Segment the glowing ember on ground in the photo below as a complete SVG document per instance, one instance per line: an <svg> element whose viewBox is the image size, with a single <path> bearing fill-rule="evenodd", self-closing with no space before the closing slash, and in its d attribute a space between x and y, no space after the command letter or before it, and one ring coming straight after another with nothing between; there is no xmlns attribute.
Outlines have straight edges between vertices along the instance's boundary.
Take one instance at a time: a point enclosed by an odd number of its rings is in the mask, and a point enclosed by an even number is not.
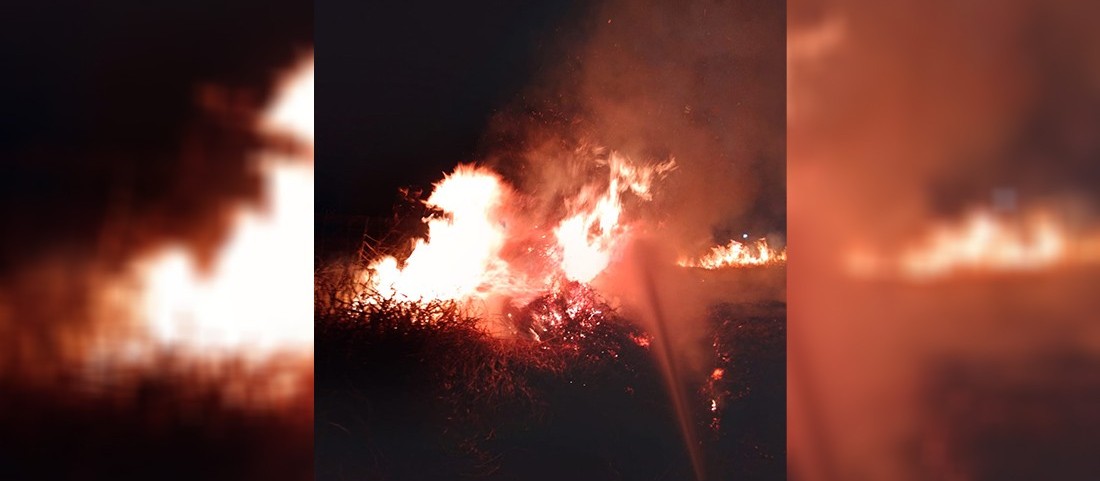
<svg viewBox="0 0 1100 481"><path fill-rule="evenodd" d="M224 353L248 358L263 357L275 350L311 353L313 340L312 315L312 257L304 254L313 252L313 167L311 158L286 158L265 153L260 164L264 196L261 208L242 208L237 212L233 231L221 248L212 267L205 271L199 269L194 255L182 247L170 248L138 264L142 282L142 312L153 338L163 345L178 347L200 354ZM311 59L290 76L276 102L262 120L262 128L313 148L313 63Z"/></svg>
<svg viewBox="0 0 1100 481"><path fill-rule="evenodd" d="M717 269L729 267L738 267L759 266L786 262L786 251L771 248L766 239L760 239L748 245L732 239L727 245L713 247L709 254L697 259L681 258L677 264L684 267L695 267L707 269Z"/></svg>
<svg viewBox="0 0 1100 481"><path fill-rule="evenodd" d="M639 346L645 348L649 348L651 344L650 338L646 336L636 336L632 335L631 338L632 341Z"/></svg>

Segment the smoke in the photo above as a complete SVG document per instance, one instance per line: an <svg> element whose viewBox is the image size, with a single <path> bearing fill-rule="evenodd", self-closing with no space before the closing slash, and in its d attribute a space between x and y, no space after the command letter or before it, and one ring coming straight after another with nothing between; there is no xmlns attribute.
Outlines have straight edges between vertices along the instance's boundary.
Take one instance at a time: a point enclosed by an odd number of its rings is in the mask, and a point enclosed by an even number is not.
<svg viewBox="0 0 1100 481"><path fill-rule="evenodd" d="M612 0L590 10L562 41L550 65L517 103L494 118L484 141L490 163L530 199L532 210L551 222L562 218L563 199L573 198L585 184L598 177L611 150L626 156L636 164L654 164L674 158L677 168L653 186L653 200L626 203L623 215L644 227L594 285L658 338L659 354L689 447L695 443L683 390L687 379L705 378L707 307L720 302L784 299L782 268L756 277L736 274L725 278L675 267L677 256L694 256L744 233L783 239L786 231L784 7L782 3L698 1L688 3ZM699 477L700 462L694 449L689 449Z"/></svg>
<svg viewBox="0 0 1100 481"><path fill-rule="evenodd" d="M986 370L1000 389L1042 397L1046 387L1033 376L1015 376L1016 367L1060 351L1095 360L1095 332L1083 321L1095 308L1081 290L1094 273L1052 270L1036 276L991 276L950 280L927 286L853 279L844 266L845 256L854 248L904 245L943 221L958 219L972 208L999 203L1007 193L1022 209L1070 200L1095 204L1098 173L1093 160L1098 155L1096 64L1100 36L1081 19L1095 17L1095 6L1022 0L1006 2L939 2L801 1L791 3L788 30L788 107L790 218L789 285L792 298L789 345L789 432L793 473L804 479L879 479L998 478L986 463L1018 465L1007 451L993 446L969 446L967 440L994 432L1035 441L1043 432L1048 442L1072 449L1064 433L1019 425L1013 411L1026 408L1014 397L959 417L970 422L979 412L990 413L987 426L962 421L935 433L928 427L953 409L929 400L946 395L928 388L952 383L945 365ZM1053 370L1042 377L1078 383ZM948 396L972 395L956 387Z"/></svg>
<svg viewBox="0 0 1100 481"><path fill-rule="evenodd" d="M785 12L781 3L698 1L688 3L608 1L586 11L581 20L558 39L557 48L546 51L546 67L518 101L493 119L483 141L485 157L529 199L531 209L550 221L562 218L563 199L574 197L584 184L600 177L601 162L613 149L640 165L675 159L676 169L654 185L653 201L627 203L624 214L631 220L642 220L648 231L638 233L651 256L622 255L599 284L608 295L638 301L635 273L644 266L625 265L644 261L660 279L692 278L685 282L660 282L669 318L675 318L681 345L699 345L707 304L741 298L748 280L704 283L696 274L666 272L679 255L694 256L740 235L786 237L785 148L785 64L783 60ZM762 298L782 298L781 272L765 283L769 289L751 289ZM697 348L685 349L697 358Z"/></svg>
<svg viewBox="0 0 1100 481"><path fill-rule="evenodd" d="M730 238L730 232L785 233L785 149L784 100L785 68L782 59L785 13L781 4L701 1L686 5L652 1L642 2L611 1L591 10L575 28L576 35L549 64L555 65L527 91L520 103L495 118L485 142L493 146L489 156L526 191L538 194L567 190L591 165L590 155L579 155L595 147L617 150L638 162L652 163L674 157L679 168L658 186L655 201L640 208L643 215L660 222L673 247L693 253Z"/></svg>

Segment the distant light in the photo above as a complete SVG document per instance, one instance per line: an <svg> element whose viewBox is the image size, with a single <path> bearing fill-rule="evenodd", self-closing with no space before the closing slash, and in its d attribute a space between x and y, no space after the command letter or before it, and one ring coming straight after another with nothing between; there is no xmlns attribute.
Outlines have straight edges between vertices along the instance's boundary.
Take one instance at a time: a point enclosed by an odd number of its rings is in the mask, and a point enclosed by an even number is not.
<svg viewBox="0 0 1100 481"><path fill-rule="evenodd" d="M750 236L746 233L745 232L742 236L743 239L746 239Z"/></svg>

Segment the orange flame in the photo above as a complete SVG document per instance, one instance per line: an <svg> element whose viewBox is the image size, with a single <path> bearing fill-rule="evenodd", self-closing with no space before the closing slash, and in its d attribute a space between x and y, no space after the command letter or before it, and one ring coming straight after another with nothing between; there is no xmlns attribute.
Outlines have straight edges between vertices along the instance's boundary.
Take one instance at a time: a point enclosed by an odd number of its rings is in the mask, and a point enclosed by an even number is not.
<svg viewBox="0 0 1100 481"><path fill-rule="evenodd" d="M941 226L936 229L925 245L910 249L903 254L901 261L903 271L909 276L915 278L939 277L960 270L1033 270L1053 265L1062 259L1066 250L1066 237L1063 229L1048 216L1039 214L1018 222L1000 219L985 211L975 211L961 226Z"/></svg>
<svg viewBox="0 0 1100 481"><path fill-rule="evenodd" d="M772 249L766 239L761 238L751 244L745 244L732 239L727 245L713 247L710 253L698 259L681 258L677 264L683 267L695 267L707 269L716 269L730 267L738 267L759 266L786 262L786 251Z"/></svg>
<svg viewBox="0 0 1100 481"><path fill-rule="evenodd" d="M562 269L569 280L589 282L605 269L627 236L628 227L619 223L622 212L622 196L629 191L644 200L651 200L650 188L656 178L675 168L675 161L671 160L651 167L638 167L629 163L628 159L613 151L609 156L610 175L607 191L586 190L576 201L575 213L562 221L553 232L562 250Z"/></svg>
<svg viewBox="0 0 1100 481"><path fill-rule="evenodd" d="M849 273L860 276L898 275L903 278L920 281L945 277L964 272L988 273L1037 271L1072 262L1089 262L1094 260L1088 240L1071 235L1068 229L1049 212L1036 211L1024 216L999 215L985 210L974 210L961 223L936 225L925 239L908 247L891 260L864 250L854 252L847 258Z"/></svg>
<svg viewBox="0 0 1100 481"><path fill-rule="evenodd" d="M460 301L485 300L495 296L508 297L551 289L555 279L589 282L606 269L630 233L630 226L622 222L623 196L629 192L643 200L651 199L651 185L661 176L675 168L673 160L650 166L636 166L618 152L611 152L607 161L609 172L606 187L598 184L589 185L567 204L567 216L552 229L555 245L545 250L543 269L551 275L535 275L509 263L501 254L506 241L529 234L508 231L501 207L510 203L515 192L495 173L483 167L461 166L438 183L427 201L428 205L443 211L444 216L427 219L429 235L427 240L418 240L412 252L403 263L391 255L375 260L362 275L370 289L368 297L376 295L381 298L415 302L438 300Z"/></svg>
<svg viewBox="0 0 1100 481"><path fill-rule="evenodd" d="M426 300L462 300L485 297L493 286L501 284L508 271L499 256L505 237L504 228L496 214L505 194L504 184L498 175L486 169L469 166L460 166L437 185L426 203L444 211L447 217L428 220L429 240L418 240L412 253L400 268L396 258L389 255L370 264L370 283L381 297L415 301Z"/></svg>
<svg viewBox="0 0 1100 481"><path fill-rule="evenodd" d="M213 267L207 274L199 271L195 257L183 247L171 247L138 266L143 279L142 312L152 336L159 344L178 347L206 355L226 351L248 358L266 357L274 350L308 353L312 351L312 289L310 283L313 267L310 253L313 249L313 167L311 158L285 158L265 153L260 165L266 199L264 209L243 208L238 211L233 231L221 248ZM261 121L261 128L289 137L312 148L314 67L311 59L290 75L277 100Z"/></svg>

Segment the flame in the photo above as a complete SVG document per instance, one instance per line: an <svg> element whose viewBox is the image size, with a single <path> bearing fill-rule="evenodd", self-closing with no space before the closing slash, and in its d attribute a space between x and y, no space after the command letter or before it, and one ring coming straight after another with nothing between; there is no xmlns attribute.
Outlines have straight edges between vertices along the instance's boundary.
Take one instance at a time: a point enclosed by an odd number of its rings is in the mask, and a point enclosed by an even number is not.
<svg viewBox="0 0 1100 481"><path fill-rule="evenodd" d="M677 264L683 267L695 267L707 269L716 269L728 267L738 267L759 266L786 262L786 250L776 250L770 247L766 239L762 238L750 244L745 244L732 239L727 245L713 247L708 254L698 259L680 258Z"/></svg>
<svg viewBox="0 0 1100 481"><path fill-rule="evenodd" d="M407 300L462 300L485 297L493 286L498 284L507 271L499 254L505 238L504 228L497 214L505 193L504 184L498 175L486 169L469 166L459 166L454 172L435 185L435 189L427 201L429 205L442 210L445 216L428 220L429 240L417 240L412 253L400 268L396 258L388 255L370 265L372 287L384 298L401 298Z"/></svg>
<svg viewBox="0 0 1100 481"><path fill-rule="evenodd" d="M306 142L312 147L314 140L314 119L315 65L312 57L300 67L286 80L279 98L267 112L262 121L263 128L290 136L301 142Z"/></svg>
<svg viewBox="0 0 1100 481"><path fill-rule="evenodd" d="M439 300L466 301L525 295L550 290L561 281L589 282L606 269L631 233L631 226L623 222L623 199L628 192L643 200L651 200L651 184L676 167L673 160L649 166L633 165L625 155L612 151L606 159L608 182L586 185L567 205L567 215L550 230L554 244L548 247L533 245L521 250L532 254L538 261L509 262L503 251L507 242L525 238L547 239L547 236L509 230L506 225L544 225L536 219L523 219L525 212L513 213L519 222L507 222L502 206L513 203L517 195L500 176L487 168L462 165L436 185L426 203L444 214L427 218L428 239L417 241L411 254L402 263L394 256L381 257L370 263L363 277L370 289L369 296L415 302Z"/></svg>
<svg viewBox="0 0 1100 481"><path fill-rule="evenodd" d="M263 208L242 208L237 211L232 232L220 249L212 267L203 273L191 252L181 247L168 248L138 265L143 281L141 309L151 335L158 343L206 355L220 351L246 357L267 357L274 351L311 352L313 339L311 287L313 239L313 167L311 158L285 158L265 153L260 165L265 197ZM310 59L288 77L275 104L264 115L260 127L308 145L312 156L314 61Z"/></svg>
<svg viewBox="0 0 1100 481"><path fill-rule="evenodd" d="M1038 214L1017 222L997 217L986 211L974 211L961 226L938 226L924 245L909 249L901 257L902 270L910 277L917 278L941 277L958 270L994 270L1011 271L1039 269L1053 265L1062 259L1066 251L1066 234L1048 215Z"/></svg>
<svg viewBox="0 0 1100 481"><path fill-rule="evenodd" d="M562 221L553 232L562 251L562 268L569 281L589 282L606 269L613 255L620 249L628 235L628 227L619 223L623 208L622 197L628 191L645 200L651 200L650 187L657 177L676 168L673 159L651 167L638 167L633 165L622 155L612 151L609 158L610 174L607 190L598 194L590 190L583 192L574 208L576 212Z"/></svg>
<svg viewBox="0 0 1100 481"><path fill-rule="evenodd" d="M1090 262L1094 260L1088 239L1075 237L1051 212L1036 210L1027 215L1017 216L998 214L982 209L974 209L962 222L937 224L924 239L911 245L893 258L886 258L866 249L852 251L847 260L848 271L856 276L896 275L908 279L920 281L946 277L963 272L991 273L1040 271L1071 262Z"/></svg>

